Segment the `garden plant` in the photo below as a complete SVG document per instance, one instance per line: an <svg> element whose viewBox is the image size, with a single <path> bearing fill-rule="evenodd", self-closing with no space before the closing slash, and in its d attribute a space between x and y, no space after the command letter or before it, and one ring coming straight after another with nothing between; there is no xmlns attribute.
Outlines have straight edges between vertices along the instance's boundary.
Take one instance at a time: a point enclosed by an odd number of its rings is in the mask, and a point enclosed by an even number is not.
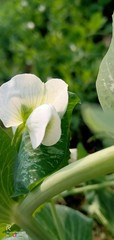
<svg viewBox="0 0 114 240"><path fill-rule="evenodd" d="M0 131L0 228L0 239L13 238L17 239L46 240L92 240L93 221L91 217L62 204L58 204L59 200L70 194L87 191L89 189L101 189L102 195L97 196L97 201L92 202L91 196L91 204L90 213L94 212L95 204L103 203L103 199L107 200L108 206L101 209L97 208L97 216L110 233L114 236L114 229L113 231L114 221L113 212L110 208L111 203L113 207L113 198L114 194L111 187L114 183L113 177L114 169L114 145L80 158L76 157L76 150L74 159L69 148L70 136L70 124L74 107L80 103L79 97L74 93L68 91L68 84L60 78L51 78L44 83L40 78L33 74L29 73L17 74L8 81L2 84L0 88L0 117L2 124ZM98 96L101 106L86 104L82 105L81 111L84 120L91 130L100 136L113 142L114 134L114 129L113 125L114 119L114 99L113 95L114 91L114 70L113 66L114 58L114 37L112 33L112 40L108 51L102 61L100 66L96 84ZM96 178L96 184L89 183ZM107 192L102 191L108 186ZM90 185L80 185L86 182Z"/></svg>

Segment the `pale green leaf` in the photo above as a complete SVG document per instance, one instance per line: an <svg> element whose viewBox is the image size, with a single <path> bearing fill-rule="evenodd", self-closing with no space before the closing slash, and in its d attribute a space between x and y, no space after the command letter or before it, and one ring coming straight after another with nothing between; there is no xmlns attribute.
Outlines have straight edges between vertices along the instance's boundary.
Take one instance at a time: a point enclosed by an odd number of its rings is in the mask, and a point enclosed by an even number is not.
<svg viewBox="0 0 114 240"><path fill-rule="evenodd" d="M97 80L96 84L98 96L100 102L103 109L106 110L114 110L114 14L113 16L113 33L111 43L108 51L102 61L100 66Z"/></svg>
<svg viewBox="0 0 114 240"><path fill-rule="evenodd" d="M62 236L63 236L62 240L92 240L92 220L88 218L81 213L66 206L58 205L56 205L56 210L59 217L59 220L61 224ZM59 240L58 235L57 229L53 219L51 209L49 204L44 208L42 209L40 213L36 213L35 217L39 224L41 224L46 231L50 239L51 240Z"/></svg>
<svg viewBox="0 0 114 240"><path fill-rule="evenodd" d="M82 114L85 122L91 130L97 133L101 133L103 135L110 137L114 137L114 112L112 111L108 111L108 110L104 112L101 108L100 106L96 105L84 104L82 107Z"/></svg>

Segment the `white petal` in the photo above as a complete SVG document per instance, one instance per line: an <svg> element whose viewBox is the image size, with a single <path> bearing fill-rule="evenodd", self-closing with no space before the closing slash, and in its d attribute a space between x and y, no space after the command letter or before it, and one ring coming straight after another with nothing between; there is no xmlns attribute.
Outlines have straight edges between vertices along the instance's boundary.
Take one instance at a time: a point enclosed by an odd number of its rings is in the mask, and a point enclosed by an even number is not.
<svg viewBox="0 0 114 240"><path fill-rule="evenodd" d="M36 148L42 143L45 145L49 146L55 144L59 139L61 135L60 120L60 119L56 111L51 105L45 104L44 104L35 109L31 114L28 119L26 123L27 127L28 127L32 145L34 149ZM59 133L57 132L58 130L59 132Z"/></svg>
<svg viewBox="0 0 114 240"><path fill-rule="evenodd" d="M63 80L59 79L54 78L56 79L51 79L46 82L45 87L45 96L44 103L52 104L53 105L60 116L61 117L63 116L66 110L68 103L68 86Z"/></svg>
<svg viewBox="0 0 114 240"><path fill-rule="evenodd" d="M5 89L4 87L4 89L0 90L0 118L6 127L17 126L21 124L23 122L21 116L20 112L21 106L21 104L18 98L14 96L11 97L13 98L9 98L7 94L6 94L6 96L5 97L5 92L8 93L7 92L7 90L5 91L6 87Z"/></svg>
<svg viewBox="0 0 114 240"><path fill-rule="evenodd" d="M3 122L6 127L15 126L17 126L23 122L23 119L21 114L22 110L22 107L26 108L31 111L41 103L43 97L44 91L44 83L40 82L42 81L34 75L32 74L19 74L14 77L9 81L8 82L3 84L0 88L0 118Z"/></svg>
<svg viewBox="0 0 114 240"><path fill-rule="evenodd" d="M23 104L24 104L28 107L37 108L35 107L39 106L42 100L44 92L44 83L38 77L33 74L19 74L12 78L11 80L15 86L15 90L16 90L18 95L22 98Z"/></svg>
<svg viewBox="0 0 114 240"><path fill-rule="evenodd" d="M55 144L60 140L61 134L61 121L59 116L54 107L52 107L53 109L52 108L53 113L52 111L52 116L50 121L46 129L45 135L43 139L42 144L47 146L51 146Z"/></svg>

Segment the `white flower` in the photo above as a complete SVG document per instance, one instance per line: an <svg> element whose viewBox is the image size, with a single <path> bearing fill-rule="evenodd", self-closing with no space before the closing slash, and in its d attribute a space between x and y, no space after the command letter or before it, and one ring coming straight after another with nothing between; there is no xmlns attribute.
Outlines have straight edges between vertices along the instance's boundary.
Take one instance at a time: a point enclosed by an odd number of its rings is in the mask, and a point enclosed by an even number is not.
<svg viewBox="0 0 114 240"><path fill-rule="evenodd" d="M27 24L27 28L31 30L32 30L36 27L35 26L34 22L30 21L32 22L28 22Z"/></svg>
<svg viewBox="0 0 114 240"><path fill-rule="evenodd" d="M46 5L42 4L40 6L39 4L38 11L40 12L44 12L46 9Z"/></svg>
<svg viewBox="0 0 114 240"><path fill-rule="evenodd" d="M3 84L0 88L0 118L5 126L6 127L10 127L17 128L20 124L24 123L29 132L32 145L34 149L38 147L41 143L47 146L50 146L58 142L61 136L61 120L66 110L68 102L68 95L67 84L63 80L59 79L50 79L44 84L39 78L32 74L20 74L15 76L8 82Z"/></svg>

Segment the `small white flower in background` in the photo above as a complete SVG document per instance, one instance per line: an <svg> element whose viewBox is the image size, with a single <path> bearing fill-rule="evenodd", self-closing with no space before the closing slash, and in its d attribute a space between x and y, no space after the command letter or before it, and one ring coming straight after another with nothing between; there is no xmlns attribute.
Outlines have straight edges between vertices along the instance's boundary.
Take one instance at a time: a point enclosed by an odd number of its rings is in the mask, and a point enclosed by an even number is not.
<svg viewBox="0 0 114 240"><path fill-rule="evenodd" d="M32 22L28 22L26 26L27 26L28 29L32 30L36 27L35 26L34 22L30 21Z"/></svg>
<svg viewBox="0 0 114 240"><path fill-rule="evenodd" d="M24 123L29 132L32 145L34 149L38 147L41 143L47 146L55 145L59 140L61 136L61 120L66 110L68 103L68 86L63 80L59 79L51 79L44 83L36 76L32 74L20 74L15 76L9 81L3 84L0 88L0 118L5 126L6 127L13 127L15 130L20 124Z"/></svg>
<svg viewBox="0 0 114 240"><path fill-rule="evenodd" d="M26 0L22 0L21 2L21 6L24 7L28 6L28 2Z"/></svg>
<svg viewBox="0 0 114 240"><path fill-rule="evenodd" d="M38 11L40 12L44 12L46 9L46 5L42 4L40 6L39 4Z"/></svg>
<svg viewBox="0 0 114 240"><path fill-rule="evenodd" d="M75 44L71 43L69 46L69 47L72 52L76 52L77 48Z"/></svg>

